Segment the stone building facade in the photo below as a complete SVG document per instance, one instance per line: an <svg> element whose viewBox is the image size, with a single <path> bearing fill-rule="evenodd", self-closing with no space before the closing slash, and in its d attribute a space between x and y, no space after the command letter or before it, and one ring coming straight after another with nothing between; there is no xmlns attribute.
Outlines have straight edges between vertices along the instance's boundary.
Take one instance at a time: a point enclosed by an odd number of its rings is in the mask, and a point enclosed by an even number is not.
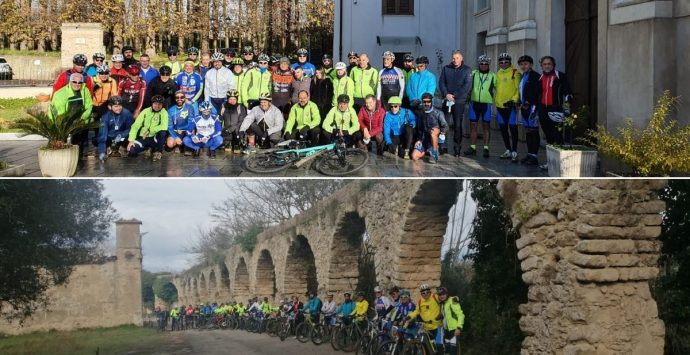
<svg viewBox="0 0 690 355"><path fill-rule="evenodd" d="M71 68L73 65L72 61L74 55L80 53L85 54L90 64L93 54L97 52L103 53L107 52L103 43L104 31L100 23L63 23L61 27L61 52L60 67L64 69ZM110 61L109 56L106 61Z"/></svg>
<svg viewBox="0 0 690 355"><path fill-rule="evenodd" d="M143 325L143 311L141 282L142 260L140 227L140 220L120 220L116 222L116 258L101 264L77 265L65 285L51 288L47 292L52 303L45 309L40 309L21 326L16 323L10 323L0 320L0 333L13 334L21 334L35 331L60 330L95 327L109 327L126 324Z"/></svg>

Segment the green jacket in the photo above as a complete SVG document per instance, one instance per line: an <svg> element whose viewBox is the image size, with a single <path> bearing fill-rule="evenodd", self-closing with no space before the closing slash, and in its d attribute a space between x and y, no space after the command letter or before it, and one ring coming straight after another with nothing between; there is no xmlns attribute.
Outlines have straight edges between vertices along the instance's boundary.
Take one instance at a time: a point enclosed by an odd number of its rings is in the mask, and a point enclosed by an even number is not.
<svg viewBox="0 0 690 355"><path fill-rule="evenodd" d="M285 127L285 133L292 133L293 125L298 130L300 130L306 126L313 128L318 127L321 121L319 110L317 106L314 102L310 101L302 108L299 103L294 104L291 109Z"/></svg>
<svg viewBox="0 0 690 355"><path fill-rule="evenodd" d="M329 133L333 133L334 129L341 129L351 135L360 130L360 127L358 117L356 113L351 106L347 112L342 112L335 106L328 114L323 122L322 129Z"/></svg>
<svg viewBox="0 0 690 355"><path fill-rule="evenodd" d="M170 67L171 69L171 78L173 78L174 79L176 75L182 71L182 66L180 62L176 61L174 62L168 61L163 65Z"/></svg>
<svg viewBox="0 0 690 355"><path fill-rule="evenodd" d="M324 72L326 76L330 78L333 83L336 80L337 76L337 72L334 68L330 68L328 69L324 69Z"/></svg>
<svg viewBox="0 0 690 355"><path fill-rule="evenodd" d="M473 82L471 94L471 102L483 103L490 104L494 104L494 94L496 86L496 77L495 73L491 72L486 73L482 73L477 70L472 71L472 78Z"/></svg>
<svg viewBox="0 0 690 355"><path fill-rule="evenodd" d="M148 107L142 111L135 121L130 130L128 141L133 142L136 138L141 137L145 134L149 137L151 137L161 131L167 131L168 125L168 114L165 108L158 112L154 112L152 108Z"/></svg>
<svg viewBox="0 0 690 355"><path fill-rule="evenodd" d="M238 97L238 103L241 104L245 104L244 96L242 92L243 82L245 77L245 73L242 73L238 75L233 72L232 81L236 90L237 90L239 96Z"/></svg>
<svg viewBox="0 0 690 355"><path fill-rule="evenodd" d="M246 104L250 100L258 100L262 93L271 93L272 84L271 83L271 73L268 69L262 74L258 68L253 68L244 73L239 91L243 101L241 102Z"/></svg>
<svg viewBox="0 0 690 355"><path fill-rule="evenodd" d="M76 95L74 91L71 89L71 85L69 82L68 85L58 90L53 96L48 113L48 117L54 120L57 117L69 111L70 104L78 104L78 100L82 102L84 109L81 115L81 119L85 121L89 121L92 112L93 104L90 92L85 84L81 84L80 95Z"/></svg>
<svg viewBox="0 0 690 355"><path fill-rule="evenodd" d="M350 76L354 83L354 98L364 98L368 95L376 95L379 81L379 71L369 65L365 70L358 66L352 69Z"/></svg>
<svg viewBox="0 0 690 355"><path fill-rule="evenodd" d="M344 94L348 95L350 99L349 107L353 106L354 90L354 86L355 86L354 82L350 77L346 75L341 78L337 78L337 77L333 80L334 94L332 101L332 106L337 107L337 99L339 95Z"/></svg>
<svg viewBox="0 0 690 355"><path fill-rule="evenodd" d="M462 329L464 325L464 319L465 317L459 303L459 298L456 296L452 296L442 303L442 310L444 317L444 323L447 330L452 331L458 329Z"/></svg>

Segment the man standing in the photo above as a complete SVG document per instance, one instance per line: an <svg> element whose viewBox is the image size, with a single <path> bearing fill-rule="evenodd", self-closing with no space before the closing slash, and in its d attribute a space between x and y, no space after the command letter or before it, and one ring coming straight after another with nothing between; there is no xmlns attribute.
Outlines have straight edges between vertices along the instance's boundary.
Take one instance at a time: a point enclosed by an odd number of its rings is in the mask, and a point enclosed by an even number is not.
<svg viewBox="0 0 690 355"><path fill-rule="evenodd" d="M468 66L464 64L464 58L461 51L457 50L452 53L452 62L442 69L439 81L439 87L441 94L444 98L443 105L443 110L447 121L452 120L454 127L454 133L453 140L455 144L454 149L454 154L457 158L461 154L462 128L466 101L472 87L471 70Z"/></svg>
<svg viewBox="0 0 690 355"><path fill-rule="evenodd" d="M540 75L532 69L534 61L531 56L526 55L519 58L518 63L523 73L519 89L519 100L521 115L521 122L526 132L527 155L520 162L528 165L538 165L538 152L540 144L539 125L539 120L537 108L541 94Z"/></svg>
<svg viewBox="0 0 690 355"><path fill-rule="evenodd" d="M150 65L150 58L148 54L145 53L140 56L140 75L146 83L147 87L151 84L152 80L159 76L159 71Z"/></svg>
<svg viewBox="0 0 690 355"><path fill-rule="evenodd" d="M450 339L448 345L448 349L444 349L448 353L452 355L457 354L459 338L462 333L465 317L463 312L459 303L459 298L456 296L449 296L447 288L443 287L439 287L437 290L438 301L440 305L443 321L444 339Z"/></svg>
<svg viewBox="0 0 690 355"><path fill-rule="evenodd" d="M514 163L518 162L517 146L518 142L517 113L516 105L519 99L519 88L521 80L521 74L517 69L512 66L512 57L507 53L501 53L498 58L499 62L499 69L496 74L496 91L495 104L497 108L497 117L503 140L506 150L500 157L502 159L510 159Z"/></svg>
<svg viewBox="0 0 690 355"><path fill-rule="evenodd" d="M170 46L166 49L166 53L168 57L168 61L164 65L171 68L171 78L175 79L176 75L181 72L181 65L177 60L178 50L176 46Z"/></svg>
<svg viewBox="0 0 690 355"><path fill-rule="evenodd" d="M293 71L298 68L302 68L305 77L309 78L313 77L316 69L314 65L307 61L308 52L305 48L301 48L297 50L297 55L298 61L290 66Z"/></svg>
<svg viewBox="0 0 690 355"><path fill-rule="evenodd" d="M338 104L337 99L342 95L348 96L348 102L351 102L353 99L354 87L354 83L352 79L347 75L347 68L344 62L339 62L335 65L336 77L333 81L333 88L334 92L331 107L336 107Z"/></svg>
<svg viewBox="0 0 690 355"><path fill-rule="evenodd" d="M139 63L134 57L134 47L127 45L123 47L122 53L124 58L123 67L127 68L132 65L138 65Z"/></svg>
<svg viewBox="0 0 690 355"><path fill-rule="evenodd" d="M483 55L478 58L479 69L472 72L472 87L469 111L470 131L470 139L471 143L470 147L464 154L468 156L477 154L477 150L476 146L478 125L481 123L483 128L483 138L484 142L483 155L487 159L489 156L490 123L492 114L496 82L496 74L490 71L490 67L491 59L487 55Z"/></svg>
<svg viewBox="0 0 690 355"><path fill-rule="evenodd" d="M384 107L385 110L389 110L388 103L389 99L395 96L402 98L404 96L405 88L405 76L401 69L398 68L393 65L395 59L395 55L390 50L383 53L383 69L379 72L380 81L380 85L378 85L376 97L380 105Z"/></svg>
<svg viewBox="0 0 690 355"><path fill-rule="evenodd" d="M428 57L422 56L416 59L417 68L417 72L413 73L410 77L409 83L406 83L406 89L407 95L410 101L410 106L413 111L420 109L421 103L421 98L423 94L428 93L433 96L435 93L437 85L437 81L433 73L427 70L429 62Z"/></svg>
<svg viewBox="0 0 690 355"><path fill-rule="evenodd" d="M207 52L205 52L201 54L201 59L199 63L195 66L194 71L197 72L204 80L206 74L212 67L212 63L211 54ZM223 62L224 58L224 57L221 53L221 63Z"/></svg>
<svg viewBox="0 0 690 355"><path fill-rule="evenodd" d="M379 72L369 64L369 59L367 53L362 53L359 57L359 66L352 69L350 76L354 83L354 103L353 107L357 113L364 104L364 100L367 95L374 95L376 94L379 81Z"/></svg>
<svg viewBox="0 0 690 355"><path fill-rule="evenodd" d="M233 87L233 75L231 71L222 65L223 55L217 52L212 55L213 67L205 73L204 88L204 100L211 102L217 113L220 113L223 104L226 100L226 93L231 89L237 89Z"/></svg>

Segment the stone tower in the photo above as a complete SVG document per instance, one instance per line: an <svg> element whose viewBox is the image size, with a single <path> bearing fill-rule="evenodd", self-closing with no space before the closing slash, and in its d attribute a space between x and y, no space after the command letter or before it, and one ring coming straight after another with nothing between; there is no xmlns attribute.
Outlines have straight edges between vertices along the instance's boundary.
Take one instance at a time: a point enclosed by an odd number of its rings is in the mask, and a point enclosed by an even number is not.
<svg viewBox="0 0 690 355"><path fill-rule="evenodd" d="M131 323L139 325L143 325L142 312L143 308L142 299L141 277L142 265L141 237L140 230L141 221L135 219L127 220L121 219L116 222L116 253L117 259L115 276L116 278L116 288L115 292L116 302L120 304L123 316L128 317L131 315Z"/></svg>

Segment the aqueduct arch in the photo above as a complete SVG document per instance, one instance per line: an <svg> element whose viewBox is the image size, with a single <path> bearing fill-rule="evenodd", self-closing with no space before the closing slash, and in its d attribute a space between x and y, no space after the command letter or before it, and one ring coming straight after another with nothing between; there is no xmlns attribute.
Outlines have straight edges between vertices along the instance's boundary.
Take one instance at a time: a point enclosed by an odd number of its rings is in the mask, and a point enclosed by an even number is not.
<svg viewBox="0 0 690 355"><path fill-rule="evenodd" d="M297 235L292 242L287 252L287 259L283 283L282 296L302 296L306 291L317 292L319 287L316 274L316 268L314 254L310 245L306 237L302 235Z"/></svg>
<svg viewBox="0 0 690 355"><path fill-rule="evenodd" d="M529 286L528 303L521 306L520 326L526 336L522 353L602 354L607 353L650 354L663 352L664 327L657 315L656 302L651 298L648 281L656 276L660 245L657 239L665 206L656 193L666 185L664 180L504 180L498 185L521 237L517 242L524 280ZM312 252L318 292L351 290L356 287L357 271L351 251L360 244L365 231L376 256L375 263L377 282L385 288L394 285L415 290L422 281L434 286L439 284L442 240L449 220L448 214L458 195L460 182L451 180L402 180L398 181L355 181L303 214L268 229L259 235L253 252L244 252L237 245L226 252L226 261L230 276L230 298L241 302L250 296L278 296L307 291L296 289L295 275L310 274L308 270L294 268L305 259L300 251L308 245ZM192 279L192 290L196 289L196 280Z"/></svg>

